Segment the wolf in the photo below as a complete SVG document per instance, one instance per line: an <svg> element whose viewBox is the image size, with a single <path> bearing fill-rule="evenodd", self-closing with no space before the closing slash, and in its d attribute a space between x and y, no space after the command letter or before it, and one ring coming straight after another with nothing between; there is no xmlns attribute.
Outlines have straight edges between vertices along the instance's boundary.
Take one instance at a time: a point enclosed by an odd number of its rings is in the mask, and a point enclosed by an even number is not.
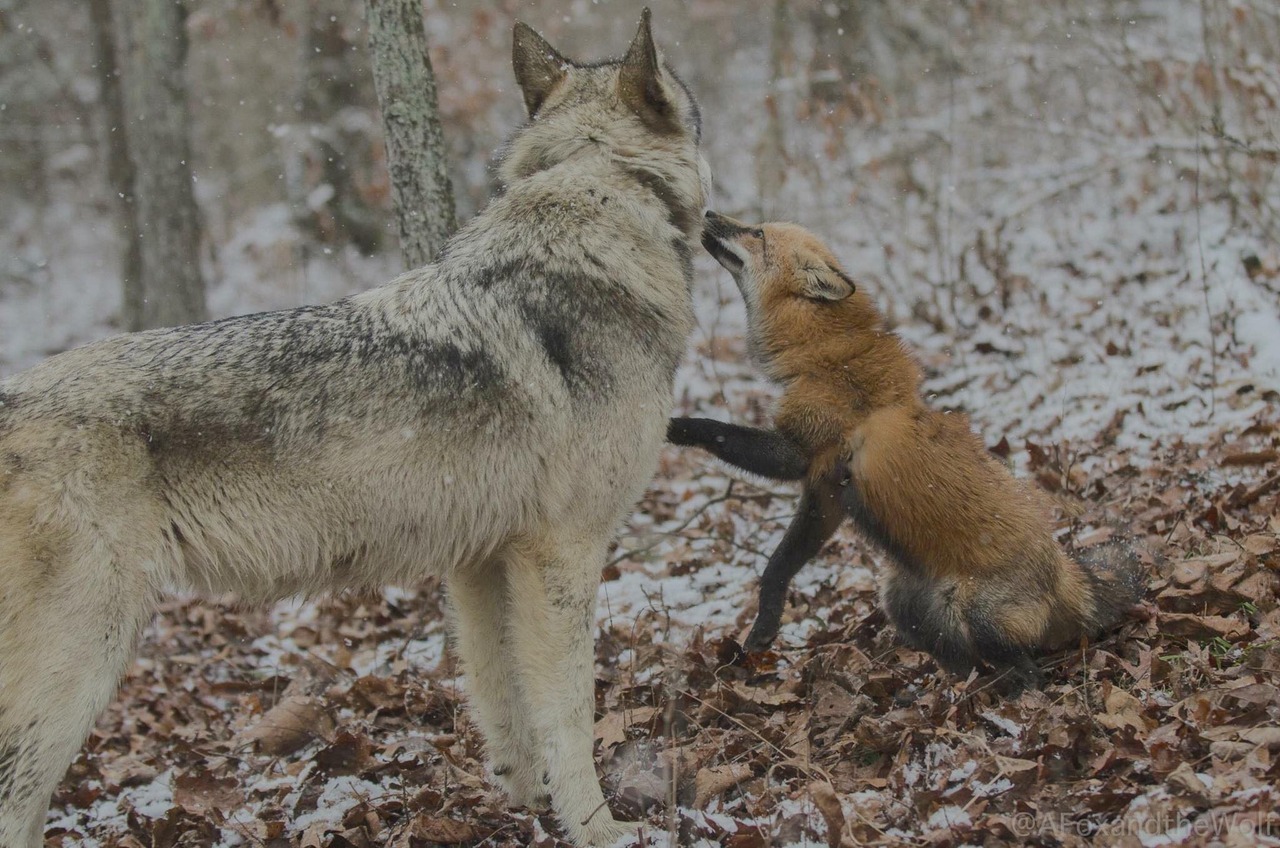
<svg viewBox="0 0 1280 848"><path fill-rule="evenodd" d="M708 211L702 244L737 281L746 305L750 354L769 376L785 387L772 431L698 418L673 418L668 437L675 444L701 446L730 464L767 478L805 481L798 512L762 576L758 615L745 647L762 651L775 639L791 579L847 518L890 556L883 596L888 615L907 643L932 654L945 669L963 675L983 663L1001 671L1009 694L1040 680L1033 652L1061 647L1116 625L1143 593L1143 576L1133 547L1120 541L1096 546L1071 559L1054 540L1046 497L991 457L963 414L932 410L920 395L921 369L901 340L887 329L883 316L819 238L798 226L780 223L751 226Z"/></svg>
<svg viewBox="0 0 1280 848"><path fill-rule="evenodd" d="M583 64L566 58L524 23L515 26L512 64L530 119L510 137L499 164L503 191L446 245L434 263L343 301L110 338L61 354L0 383L0 846L39 847L50 794L118 684L159 597L172 587L208 593L234 592L249 603L443 576L472 711L485 740L494 778L517 806L549 803L575 845L606 845L628 831L606 807L593 761L593 610L611 535L655 471L672 403L673 378L692 326L691 257L700 233L710 175L699 150L702 119L692 94L657 53L647 10L624 58Z"/></svg>

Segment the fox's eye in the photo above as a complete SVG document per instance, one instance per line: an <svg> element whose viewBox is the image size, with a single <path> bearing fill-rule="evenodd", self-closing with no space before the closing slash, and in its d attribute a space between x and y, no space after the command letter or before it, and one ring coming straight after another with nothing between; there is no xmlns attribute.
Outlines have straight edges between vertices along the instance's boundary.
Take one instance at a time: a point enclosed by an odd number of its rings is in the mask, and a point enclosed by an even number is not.
<svg viewBox="0 0 1280 848"><path fill-rule="evenodd" d="M764 232L762 228L756 228L751 231L751 235L762 240L764 239Z"/></svg>

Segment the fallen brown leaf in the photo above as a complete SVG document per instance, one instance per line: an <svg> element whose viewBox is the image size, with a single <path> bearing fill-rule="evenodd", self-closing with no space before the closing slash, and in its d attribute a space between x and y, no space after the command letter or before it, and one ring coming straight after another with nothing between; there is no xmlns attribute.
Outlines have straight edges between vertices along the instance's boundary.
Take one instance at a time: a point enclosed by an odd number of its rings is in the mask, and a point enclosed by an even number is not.
<svg viewBox="0 0 1280 848"><path fill-rule="evenodd" d="M238 781L231 777L216 778L205 769L199 769L175 775L173 782L173 795L174 803L193 813L205 814L215 811L235 810L243 801L243 795L239 787Z"/></svg>
<svg viewBox="0 0 1280 848"><path fill-rule="evenodd" d="M488 834L470 823L449 818L424 814L420 814L413 821L410 829L412 834L419 839L429 843L449 845L474 842L486 838Z"/></svg>
<svg viewBox="0 0 1280 848"><path fill-rule="evenodd" d="M1124 728L1130 728L1139 733L1144 732L1155 726L1154 722L1146 716L1143 704L1133 695L1118 687L1113 686L1105 698L1105 712L1095 716L1095 720L1101 725L1113 730L1120 730Z"/></svg>
<svg viewBox="0 0 1280 848"><path fill-rule="evenodd" d="M285 756L297 750L315 739L326 739L333 733L334 724L319 698L299 692L285 696L254 725L241 734L239 741L243 744L255 744L260 751L276 756Z"/></svg>
<svg viewBox="0 0 1280 848"><path fill-rule="evenodd" d="M751 777L753 771L750 763L738 762L699 769L695 779L695 788L694 807L701 810L713 799Z"/></svg>
<svg viewBox="0 0 1280 848"><path fill-rule="evenodd" d="M824 818L827 828L827 840L828 848L840 848L844 844L843 835L845 824L845 819L841 802L831 784L824 781L815 781L809 785L809 793Z"/></svg>
<svg viewBox="0 0 1280 848"><path fill-rule="evenodd" d="M1237 619L1223 616L1205 616L1183 613L1161 613L1158 620L1160 628L1163 632L1174 635L1202 639L1220 637L1230 640L1243 639L1250 631L1249 623Z"/></svg>

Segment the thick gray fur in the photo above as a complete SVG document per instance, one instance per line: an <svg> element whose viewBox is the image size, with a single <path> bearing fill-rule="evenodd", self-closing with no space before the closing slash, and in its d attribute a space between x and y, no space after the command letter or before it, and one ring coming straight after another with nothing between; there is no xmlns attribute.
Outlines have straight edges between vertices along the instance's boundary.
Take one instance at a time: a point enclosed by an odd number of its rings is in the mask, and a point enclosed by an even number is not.
<svg viewBox="0 0 1280 848"><path fill-rule="evenodd" d="M264 603L291 596L445 577L472 707L499 782L517 804L551 803L574 843L603 845L628 831L606 808L593 765L593 621L599 577L611 535L653 474L670 412L673 374L692 325L690 256L698 238L707 185L695 104L679 80L654 58L647 13L626 59L582 66L564 60L528 27L517 26L514 65L535 115L511 138L500 170L506 190L449 242L436 263L407 273L380 288L335 303L110 338L60 355L0 383L0 847L39 847L49 797L128 665L158 598L174 586Z"/></svg>

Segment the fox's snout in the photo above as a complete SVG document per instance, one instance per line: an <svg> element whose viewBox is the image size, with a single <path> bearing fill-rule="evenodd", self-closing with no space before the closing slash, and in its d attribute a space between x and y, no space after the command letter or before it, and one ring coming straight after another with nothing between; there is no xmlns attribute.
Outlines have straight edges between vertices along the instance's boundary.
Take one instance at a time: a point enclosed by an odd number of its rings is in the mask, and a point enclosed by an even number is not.
<svg viewBox="0 0 1280 848"><path fill-rule="evenodd" d="M743 249L737 245L738 240L746 236L762 237L764 233L758 228L752 228L730 217L708 209L705 215L702 236L702 243L705 249L731 273L735 273L741 270L745 264Z"/></svg>

